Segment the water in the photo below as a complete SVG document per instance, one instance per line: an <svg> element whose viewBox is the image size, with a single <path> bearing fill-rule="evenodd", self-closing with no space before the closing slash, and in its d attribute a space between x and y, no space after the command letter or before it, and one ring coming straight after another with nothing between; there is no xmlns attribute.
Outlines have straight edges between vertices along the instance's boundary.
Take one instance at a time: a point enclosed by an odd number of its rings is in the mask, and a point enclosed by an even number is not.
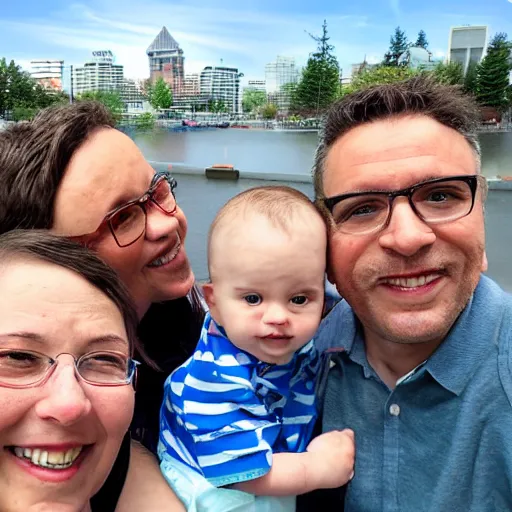
<svg viewBox="0 0 512 512"><path fill-rule="evenodd" d="M155 131L151 133L134 135L134 139L148 160L163 162L174 162L202 168L218 163L228 163L243 171L282 174L309 174L312 167L318 136L316 132L228 129L213 129L182 132ZM512 132L484 133L480 135L482 150L483 174L489 177L500 176L512 176Z"/></svg>
<svg viewBox="0 0 512 512"><path fill-rule="evenodd" d="M179 175L178 178L177 199L187 216L189 229L186 246L195 273L198 280L206 280L208 276L206 258L206 243L209 226L218 210L229 198L248 188L265 184L275 184L279 182L267 182L260 180L243 179L236 181L230 181L208 180L202 176ZM505 228L512 225L512 192L496 190L491 190L486 205L487 252L489 261L489 274L505 289L512 292L512 274L510 260L512 252L512 229ZM311 184L303 183L285 183L293 186L313 198L313 188Z"/></svg>
<svg viewBox="0 0 512 512"><path fill-rule="evenodd" d="M168 162L178 162L203 168L216 163L231 163L241 170L266 173L310 175L318 134L309 132L287 132L225 129L177 133L158 132L147 134L137 134L134 138L148 160ZM246 179L235 181L208 180L202 175L195 176L178 174L177 197L189 220L189 231L186 247L198 280L207 280L206 249L206 240L209 227L217 211L227 200L241 191L251 187L264 185L267 181ZM509 256L512 252L512 220L512 191L492 190L489 194L486 208L487 250L489 262L489 275L498 281L505 289L512 291L512 275ZM480 137L483 155L483 171L486 176L512 176L512 133L485 133ZM312 197L313 191L311 183L288 183Z"/></svg>

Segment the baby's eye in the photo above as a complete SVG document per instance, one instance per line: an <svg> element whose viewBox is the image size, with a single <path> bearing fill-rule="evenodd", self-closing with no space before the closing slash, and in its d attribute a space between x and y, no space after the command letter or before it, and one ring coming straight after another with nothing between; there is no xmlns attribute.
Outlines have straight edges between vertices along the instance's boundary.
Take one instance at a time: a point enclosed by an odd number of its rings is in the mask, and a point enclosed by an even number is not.
<svg viewBox="0 0 512 512"><path fill-rule="evenodd" d="M304 295L296 295L298 296L294 296L291 300L292 303L298 305L303 305L307 303L308 301L307 297Z"/></svg>
<svg viewBox="0 0 512 512"><path fill-rule="evenodd" d="M257 294L250 294L245 296L244 295L244 299L248 304L253 305L259 305L262 301L261 297Z"/></svg>

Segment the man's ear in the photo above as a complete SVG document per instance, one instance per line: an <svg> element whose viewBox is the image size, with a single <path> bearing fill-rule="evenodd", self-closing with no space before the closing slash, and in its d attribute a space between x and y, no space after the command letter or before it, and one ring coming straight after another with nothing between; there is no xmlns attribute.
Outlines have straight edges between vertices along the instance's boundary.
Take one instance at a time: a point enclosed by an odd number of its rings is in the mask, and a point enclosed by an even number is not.
<svg viewBox="0 0 512 512"><path fill-rule="evenodd" d="M481 270L482 272L486 272L488 269L488 262L486 252L484 249L482 260L482 266Z"/></svg>

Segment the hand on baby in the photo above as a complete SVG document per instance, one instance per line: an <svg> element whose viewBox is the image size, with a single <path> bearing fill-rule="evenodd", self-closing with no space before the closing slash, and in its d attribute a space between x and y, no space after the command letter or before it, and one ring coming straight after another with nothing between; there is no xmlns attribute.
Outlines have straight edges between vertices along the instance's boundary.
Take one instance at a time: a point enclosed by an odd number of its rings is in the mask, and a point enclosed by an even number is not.
<svg viewBox="0 0 512 512"><path fill-rule="evenodd" d="M347 429L340 431L337 430L325 433L313 439L309 444L307 448L307 453L311 455L313 465L309 468L311 477L315 480L314 488L335 488L344 485L353 478L355 451L354 431Z"/></svg>

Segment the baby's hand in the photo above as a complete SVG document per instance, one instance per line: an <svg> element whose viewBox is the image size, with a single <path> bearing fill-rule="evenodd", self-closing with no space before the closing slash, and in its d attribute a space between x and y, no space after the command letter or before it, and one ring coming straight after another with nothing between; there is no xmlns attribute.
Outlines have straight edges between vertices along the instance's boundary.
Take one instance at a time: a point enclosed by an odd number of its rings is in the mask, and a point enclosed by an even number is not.
<svg viewBox="0 0 512 512"><path fill-rule="evenodd" d="M333 431L325 433L313 439L308 445L307 450L311 457L312 464L308 469L308 473L314 480L314 488L335 488L344 485L353 477L353 473L355 453L354 431L347 429L340 431Z"/></svg>

